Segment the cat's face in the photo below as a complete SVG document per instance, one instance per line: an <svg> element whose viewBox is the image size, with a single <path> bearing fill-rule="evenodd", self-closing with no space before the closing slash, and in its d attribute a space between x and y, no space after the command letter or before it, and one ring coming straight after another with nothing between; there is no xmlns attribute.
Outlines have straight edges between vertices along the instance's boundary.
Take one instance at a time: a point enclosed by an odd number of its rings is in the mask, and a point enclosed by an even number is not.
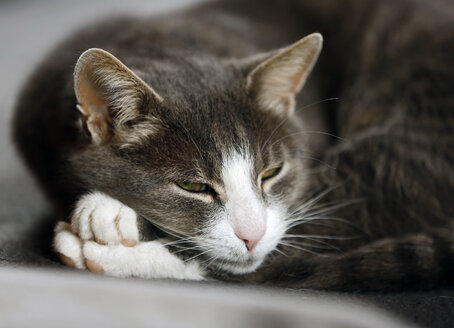
<svg viewBox="0 0 454 328"><path fill-rule="evenodd" d="M300 156L304 141L297 132L303 127L296 118L291 116L295 92L299 90L318 55L321 40L312 40L312 59L309 64L294 57L311 45L295 45L262 62L256 69L246 73L240 64L220 64L204 71L208 73L221 69L218 78L212 76L210 83L197 81L197 85L168 89L163 87L168 79L161 81L146 74L142 77L157 88L139 90L140 96L115 98L128 87L122 86L112 98L104 100L105 94L98 91L100 85L84 84L85 75L78 80L76 75L76 93L94 143L73 159L87 185L107 193L128 205L169 235L187 243L174 243L176 247L188 244L201 262L235 274L251 272L276 248L288 226L286 219L295 200L299 198L304 189L305 164ZM117 113L112 114L114 124L90 119L116 106ZM287 68L289 59L295 61L293 70L288 69L289 76L282 77L282 60ZM280 79L287 81L289 91L283 90L272 94L276 84L283 83ZM121 112L122 108L136 107L140 100L141 114ZM86 71L81 74L95 75L82 59ZM93 111L99 103L103 104L94 116ZM94 86L97 91L87 96L90 91ZM205 69L200 66L199 77ZM94 82L100 84L98 75ZM108 135L113 128L114 135Z"/></svg>
<svg viewBox="0 0 454 328"><path fill-rule="evenodd" d="M286 216L292 201L302 192L304 171L301 158L296 150L299 144L293 135L299 129L295 122L264 111L245 99L233 102L217 97L224 105L204 106L205 110L197 109L195 114L192 106L182 109L187 115L176 114L169 106L165 114L161 113L160 122L161 126L138 147L119 150L120 156L126 161L130 171L130 184L138 186L143 184L144 174L150 186L139 192L130 191L125 202L163 230L181 237L198 246L198 251L206 252L201 258L232 272L241 273L255 269L276 246L287 228ZM141 170L141 174L134 174L134 169ZM281 122L281 128L275 130ZM125 186L119 186L123 191Z"/></svg>

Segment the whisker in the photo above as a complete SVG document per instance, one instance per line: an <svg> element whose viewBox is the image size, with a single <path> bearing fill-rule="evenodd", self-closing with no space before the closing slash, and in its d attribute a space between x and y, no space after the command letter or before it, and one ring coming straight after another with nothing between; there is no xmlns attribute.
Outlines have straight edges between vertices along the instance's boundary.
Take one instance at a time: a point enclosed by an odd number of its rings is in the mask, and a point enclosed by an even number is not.
<svg viewBox="0 0 454 328"><path fill-rule="evenodd" d="M311 103L298 108L298 109L295 110L295 113L304 110L313 106L316 105L326 102L330 101L339 100L339 97L330 97L332 98L327 98L322 100Z"/></svg>
<svg viewBox="0 0 454 328"><path fill-rule="evenodd" d="M281 250L280 251L277 247L273 250L275 251L286 257L288 257L290 256L286 254L286 253Z"/></svg>
<svg viewBox="0 0 454 328"><path fill-rule="evenodd" d="M336 206L343 207L356 203L363 201L363 199L360 199L359 198L355 199L339 200L338 200L322 203L311 207L309 212L306 213L312 213L310 211L314 211L319 210L324 208Z"/></svg>
<svg viewBox="0 0 454 328"><path fill-rule="evenodd" d="M177 120L179 124L184 130L187 137L188 137L195 147L200 156L201 159L205 158L204 157L200 149L195 142L192 136L184 125L178 120Z"/></svg>
<svg viewBox="0 0 454 328"><path fill-rule="evenodd" d="M298 135L303 134L319 134L329 136L344 142L348 141L348 140L334 134L323 131L311 131L306 130L302 131L291 133L280 138L273 142L270 146L271 147L272 147L277 143L287 138Z"/></svg>
<svg viewBox="0 0 454 328"><path fill-rule="evenodd" d="M286 242L282 241L279 244L290 247L304 251L314 255L325 257L326 257L326 255L315 252L306 248L295 245L287 241Z"/></svg>
<svg viewBox="0 0 454 328"><path fill-rule="evenodd" d="M163 246L172 246L179 247L178 244L188 243L192 241L192 239L184 238L182 239L180 239L167 242L162 245Z"/></svg>
<svg viewBox="0 0 454 328"><path fill-rule="evenodd" d="M170 235L176 238L181 239L193 240L197 240L197 237L187 235L185 232L179 231L174 228L167 227L161 224L149 219L148 218L144 216L144 218L150 222L155 225L160 229ZM202 229L197 230L200 231L202 231Z"/></svg>
<svg viewBox="0 0 454 328"><path fill-rule="evenodd" d="M313 248L323 249L328 250L328 249L335 250L340 252L341 250L341 249L337 247L327 243L323 242L319 243L323 245L315 245L311 243L299 241L291 240L285 240L285 238L283 239L287 242L289 241L296 245L312 247ZM321 242L318 240L312 240L316 242Z"/></svg>
<svg viewBox="0 0 454 328"><path fill-rule="evenodd" d="M329 248L332 249L339 251L341 251L339 248L331 244L330 244L323 240L315 239L308 237L303 237L287 235L288 236L284 236L283 240L285 240L285 238L302 238L306 240L311 240L309 241L315 242L319 244L324 245ZM301 243L298 241L291 241L295 243Z"/></svg>
<svg viewBox="0 0 454 328"><path fill-rule="evenodd" d="M330 165L324 161L314 157L301 155L301 156L298 157L301 159L305 159L314 160L314 161L319 163L330 169L334 170L338 169L337 168L331 165Z"/></svg>
<svg viewBox="0 0 454 328"><path fill-rule="evenodd" d="M212 259L217 257L217 255L214 255L212 256L207 259L203 261L199 262L199 265L207 262L212 260Z"/></svg>
<svg viewBox="0 0 454 328"><path fill-rule="evenodd" d="M329 193L342 186L347 182L343 182L343 183L338 184L330 187L312 197L310 196L309 195L309 199L306 201L299 207L300 209L309 208L314 204L315 204L321 199Z"/></svg>
<svg viewBox="0 0 454 328"><path fill-rule="evenodd" d="M202 248L203 250L203 246L197 245L193 247L186 247L174 252L174 254L180 253L186 251L195 249L199 249Z"/></svg>
<svg viewBox="0 0 454 328"><path fill-rule="evenodd" d="M325 203L324 203L317 205L315 205L309 208L303 204L303 206L298 207L295 209L289 214L288 213L288 217L297 216L305 215L310 212L308 211L313 211L317 210L330 206L336 205L345 202L343 201L333 201Z"/></svg>
<svg viewBox="0 0 454 328"><path fill-rule="evenodd" d="M207 250L205 251L200 253L185 260L183 261L186 262L187 262L196 258L205 254L209 252L211 250Z"/></svg>
<svg viewBox="0 0 454 328"><path fill-rule="evenodd" d="M212 256L209 260L211 261L203 267L203 271L204 270L210 266L218 257L219 256L216 255ZM206 261L202 262L200 263L203 263L208 262Z"/></svg>
<svg viewBox="0 0 454 328"><path fill-rule="evenodd" d="M286 234L285 237L301 238L305 238L309 239L310 238L317 239L321 239L340 240L349 240L361 237L359 236L334 236L314 235L307 235L303 234L299 235L289 234L291 235Z"/></svg>
<svg viewBox="0 0 454 328"><path fill-rule="evenodd" d="M304 214L305 217L309 219L312 217L316 217L320 214L326 214L331 213L337 210L338 209L343 208L350 205L359 203L365 200L363 199L353 199L351 200L343 201L336 204L324 206L322 204L314 208L307 209L303 209L303 212L298 214Z"/></svg>
<svg viewBox="0 0 454 328"><path fill-rule="evenodd" d="M357 226L346 220L340 218L327 216L326 217L322 216L321 217L317 217L311 218L310 219L304 218L300 220L296 220L292 222L289 224L287 229L289 230L293 228L302 224L314 224L324 226L330 226L324 222L328 221L335 221L343 223L351 226L357 228ZM322 223L318 221L323 221Z"/></svg>
<svg viewBox="0 0 454 328"><path fill-rule="evenodd" d="M271 139L272 137L276 132L290 117L291 116L288 116L282 120L281 121L273 130L269 136L263 144L261 148L261 152L262 151ZM331 98L323 99L323 100L308 104L295 110L295 113L319 104L330 101L336 100L340 99L337 97L333 97Z"/></svg>

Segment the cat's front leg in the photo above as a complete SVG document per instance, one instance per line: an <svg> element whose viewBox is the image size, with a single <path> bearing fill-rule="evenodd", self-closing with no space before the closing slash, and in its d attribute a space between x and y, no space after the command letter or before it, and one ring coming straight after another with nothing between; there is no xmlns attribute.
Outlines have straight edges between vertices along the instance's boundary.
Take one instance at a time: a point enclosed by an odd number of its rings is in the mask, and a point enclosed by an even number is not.
<svg viewBox="0 0 454 328"><path fill-rule="evenodd" d="M203 279L203 274L196 262L185 262L170 252L161 241L140 242L136 214L133 210L120 202L104 194L97 192L85 196L78 202L70 224L63 222L59 222L55 230L54 247L64 264L78 268L120 277L165 278L199 280Z"/></svg>

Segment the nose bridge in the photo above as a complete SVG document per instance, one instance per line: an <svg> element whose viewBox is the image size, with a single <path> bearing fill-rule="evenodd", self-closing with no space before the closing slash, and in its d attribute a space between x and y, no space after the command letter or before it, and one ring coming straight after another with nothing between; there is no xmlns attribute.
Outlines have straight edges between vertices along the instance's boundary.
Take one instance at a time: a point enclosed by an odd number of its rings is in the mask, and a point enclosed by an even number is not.
<svg viewBox="0 0 454 328"><path fill-rule="evenodd" d="M229 200L230 210L233 221L234 224L238 226L247 225L258 225L265 222L265 211L261 202L255 194L249 193L247 194L237 195L237 197L234 197Z"/></svg>
<svg viewBox="0 0 454 328"><path fill-rule="evenodd" d="M253 249L263 236L266 230L266 212L260 200L253 194L249 193L248 195L243 194L243 197L235 197L229 200L230 202L230 212L232 227L236 236L245 243L248 250L252 251Z"/></svg>
<svg viewBox="0 0 454 328"><path fill-rule="evenodd" d="M224 162L222 175L226 194L226 203L225 205L231 225L236 236L245 243L248 250L251 251L264 235L266 228L266 211L256 191L253 186L254 175L253 162L250 156L244 155L238 153L234 153Z"/></svg>

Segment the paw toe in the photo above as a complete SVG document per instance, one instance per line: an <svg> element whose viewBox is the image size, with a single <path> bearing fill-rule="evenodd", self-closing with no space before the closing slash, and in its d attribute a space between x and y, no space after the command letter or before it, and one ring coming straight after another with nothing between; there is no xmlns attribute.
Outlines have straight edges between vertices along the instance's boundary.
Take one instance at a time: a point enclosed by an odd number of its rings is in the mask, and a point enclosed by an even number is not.
<svg viewBox="0 0 454 328"><path fill-rule="evenodd" d="M134 242L133 247L139 240L139 233L137 223L137 216L135 212L129 207L123 206L120 211L117 223L117 227L120 235L123 240L126 241ZM124 244L126 246L130 246L125 244Z"/></svg>
<svg viewBox="0 0 454 328"><path fill-rule="evenodd" d="M63 264L81 269L85 268L83 262L82 247L82 243L80 239L70 231L70 224L63 222L59 222L55 229L55 234L53 246L63 263Z"/></svg>
<svg viewBox="0 0 454 328"><path fill-rule="evenodd" d="M95 211L93 214L93 218L91 223L95 241L100 244L116 244L120 243L121 239L118 230L116 222L120 214L119 209L114 207L100 206Z"/></svg>
<svg viewBox="0 0 454 328"><path fill-rule="evenodd" d="M122 245L128 247L133 247L137 245L137 241L129 239L123 239L121 242Z"/></svg>
<svg viewBox="0 0 454 328"><path fill-rule="evenodd" d="M102 193L96 192L84 196L78 202L71 220L71 225L72 231L85 241L95 241L99 244L114 244L135 245L139 240L139 234L137 224L137 217L135 211L116 200Z"/></svg>
<svg viewBox="0 0 454 328"><path fill-rule="evenodd" d="M60 260L63 264L69 267L75 267L76 265L74 261L72 259L65 255L60 253L58 253Z"/></svg>
<svg viewBox="0 0 454 328"><path fill-rule="evenodd" d="M87 259L85 260L85 264L88 270L94 273L100 274L104 274L104 270L102 266L94 261Z"/></svg>

